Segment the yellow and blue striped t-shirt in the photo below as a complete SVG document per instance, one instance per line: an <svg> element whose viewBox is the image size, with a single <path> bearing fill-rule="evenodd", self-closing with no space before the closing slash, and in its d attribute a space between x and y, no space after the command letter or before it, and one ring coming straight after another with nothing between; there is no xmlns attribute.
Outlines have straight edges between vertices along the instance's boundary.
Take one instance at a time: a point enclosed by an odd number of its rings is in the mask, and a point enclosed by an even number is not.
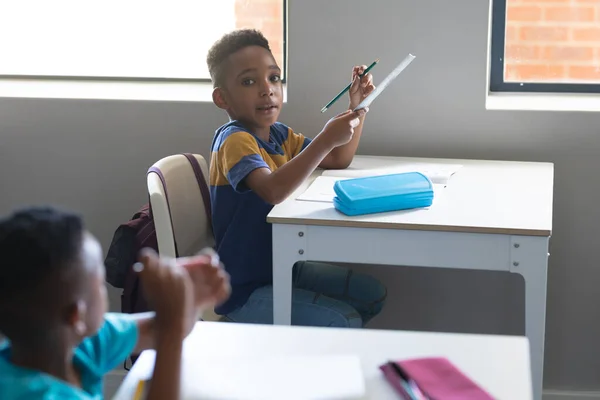
<svg viewBox="0 0 600 400"><path fill-rule="evenodd" d="M251 293L259 287L272 284L272 229L265 219L273 207L245 186L245 179L249 173L258 168L267 168L274 171L297 155L310 143L310 139L293 131L283 123L277 123L270 127L270 137L268 142L261 139L251 133L238 121L232 121L219 128L216 132L212 143L210 167L210 191L212 207L212 218L217 250L231 278L232 292L230 299L215 310L220 314L226 314L243 305Z"/></svg>

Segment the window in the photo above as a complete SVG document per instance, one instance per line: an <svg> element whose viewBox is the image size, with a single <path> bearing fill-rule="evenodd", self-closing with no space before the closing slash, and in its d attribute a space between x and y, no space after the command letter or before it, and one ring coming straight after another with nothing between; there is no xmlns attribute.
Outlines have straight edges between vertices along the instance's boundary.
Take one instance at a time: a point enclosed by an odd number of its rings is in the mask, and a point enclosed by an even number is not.
<svg viewBox="0 0 600 400"><path fill-rule="evenodd" d="M600 93L600 0L493 0L491 19L490 76L490 92L596 93Z"/></svg>
<svg viewBox="0 0 600 400"><path fill-rule="evenodd" d="M3 20L0 26L0 47L3 51L0 66L0 79L69 80L202 82L210 80L206 62L206 55L209 48L222 34L237 28L259 28L270 42L275 57L285 74L286 66L285 19L286 5L284 0L101 0L0 0Z"/></svg>

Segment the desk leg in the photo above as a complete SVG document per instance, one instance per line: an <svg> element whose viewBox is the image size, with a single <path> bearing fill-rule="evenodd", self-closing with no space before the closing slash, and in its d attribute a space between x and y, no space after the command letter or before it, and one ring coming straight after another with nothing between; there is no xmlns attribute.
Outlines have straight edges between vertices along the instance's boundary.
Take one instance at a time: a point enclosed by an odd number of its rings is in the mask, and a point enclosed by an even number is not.
<svg viewBox="0 0 600 400"><path fill-rule="evenodd" d="M307 252L306 245L306 226L296 225L273 224L273 308L274 324L279 325L291 325L292 280L292 270L294 265L297 261L304 260Z"/></svg>
<svg viewBox="0 0 600 400"><path fill-rule="evenodd" d="M511 239L511 272L522 274L525 284L525 322L526 334L530 343L533 395L535 400L542 400L544 356L545 326L548 259L548 246L549 238L537 237L513 237Z"/></svg>

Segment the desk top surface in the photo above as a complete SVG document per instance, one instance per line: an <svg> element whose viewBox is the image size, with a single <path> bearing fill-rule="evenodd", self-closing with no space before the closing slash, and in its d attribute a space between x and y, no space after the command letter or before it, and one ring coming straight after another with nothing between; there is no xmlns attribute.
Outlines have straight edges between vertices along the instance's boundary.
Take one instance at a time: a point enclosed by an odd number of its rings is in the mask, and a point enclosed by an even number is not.
<svg viewBox="0 0 600 400"><path fill-rule="evenodd" d="M444 356L497 399L517 399L526 400L532 398L528 340L524 337L485 335L413 332L384 330L324 328L243 324L216 322L199 322L185 342L183 368L191 368L203 358L226 357L249 357L299 355L354 354L359 356L369 399L398 399L377 367L388 361L433 356ZM116 395L115 400L130 400L139 379L145 379L151 375L155 354L153 350L142 354L126 378Z"/></svg>
<svg viewBox="0 0 600 400"><path fill-rule="evenodd" d="M551 163L472 160L356 156L350 168L361 170L388 168L408 163L447 164L458 164L463 165L450 179L445 189L430 208L399 211L350 217L336 211L331 203L295 200L322 171L318 170L286 200L272 209L267 219L269 223L352 227L483 233L538 236L550 236L552 231L553 186L554 167Z"/></svg>

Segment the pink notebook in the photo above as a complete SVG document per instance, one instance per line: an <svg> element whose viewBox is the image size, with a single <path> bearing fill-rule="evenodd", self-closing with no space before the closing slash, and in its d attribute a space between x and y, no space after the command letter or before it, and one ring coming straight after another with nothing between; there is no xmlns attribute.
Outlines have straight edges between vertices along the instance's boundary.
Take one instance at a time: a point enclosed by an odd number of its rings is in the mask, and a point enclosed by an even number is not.
<svg viewBox="0 0 600 400"><path fill-rule="evenodd" d="M494 400L494 398L463 373L446 358L440 357L436 358L426 358L398 361L393 364L389 363L379 366L388 381L400 395L402 399L413 400Z"/></svg>

